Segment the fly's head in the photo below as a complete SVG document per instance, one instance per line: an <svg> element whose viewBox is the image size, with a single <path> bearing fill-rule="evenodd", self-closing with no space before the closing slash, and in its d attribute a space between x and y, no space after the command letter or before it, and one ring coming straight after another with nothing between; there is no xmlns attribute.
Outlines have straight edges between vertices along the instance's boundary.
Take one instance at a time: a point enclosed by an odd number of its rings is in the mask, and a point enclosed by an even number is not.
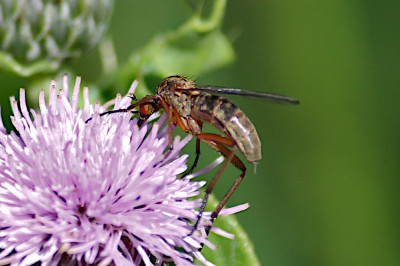
<svg viewBox="0 0 400 266"><path fill-rule="evenodd" d="M162 107L159 100L158 96L148 95L141 100L137 103L139 111L138 113L139 115L139 119L142 121L146 121L148 117L149 117L153 114L159 111Z"/></svg>

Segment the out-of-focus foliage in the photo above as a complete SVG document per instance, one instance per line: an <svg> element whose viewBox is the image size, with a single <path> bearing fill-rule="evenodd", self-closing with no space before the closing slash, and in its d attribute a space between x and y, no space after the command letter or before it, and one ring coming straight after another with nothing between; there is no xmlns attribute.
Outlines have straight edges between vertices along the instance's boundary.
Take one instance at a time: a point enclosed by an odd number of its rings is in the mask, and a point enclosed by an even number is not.
<svg viewBox="0 0 400 266"><path fill-rule="evenodd" d="M121 72L122 88L131 82L133 76L140 81L138 96L145 96L145 93L150 93L147 88L148 84L145 82L150 78L156 78L159 80L165 77L179 73L185 76L197 76L201 74L215 70L232 62L234 58L234 52L230 42L225 35L221 32L221 27L227 0L219 0L217 1L211 1L212 5L209 14L204 14L202 7L195 9L193 14L180 26L176 29L158 33L142 48L132 54Z"/></svg>
<svg viewBox="0 0 400 266"><path fill-rule="evenodd" d="M28 77L36 74L53 73L58 70L59 66L67 59L80 56L99 41L106 31L113 8L114 0L67 0L59 1L39 0L35 1L15 0L13 1L1 1L0 6L0 66L3 70L12 72L18 75Z"/></svg>

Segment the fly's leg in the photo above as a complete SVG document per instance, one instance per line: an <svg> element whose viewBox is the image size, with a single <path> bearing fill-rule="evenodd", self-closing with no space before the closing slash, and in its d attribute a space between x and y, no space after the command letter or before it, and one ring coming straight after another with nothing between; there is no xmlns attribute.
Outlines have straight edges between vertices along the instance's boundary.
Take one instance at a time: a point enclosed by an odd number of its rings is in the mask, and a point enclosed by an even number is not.
<svg viewBox="0 0 400 266"><path fill-rule="evenodd" d="M185 172L182 176L182 178L192 173L195 168L197 165L200 155L200 140L198 137L196 140L196 156L194 161L193 164L190 169Z"/></svg>
<svg viewBox="0 0 400 266"><path fill-rule="evenodd" d="M135 102L139 102L140 100L136 97L137 96L133 94L131 95L126 96L128 97L135 101Z"/></svg>
<svg viewBox="0 0 400 266"><path fill-rule="evenodd" d="M144 116L139 116L138 122L137 123L139 128L141 128L141 127L147 120L150 116L151 115L148 115Z"/></svg>
<svg viewBox="0 0 400 266"><path fill-rule="evenodd" d="M243 166L239 168L242 172L240 176L236 179L234 183L221 201L213 212L211 216L211 220L212 222L215 220L222 209L226 204L229 199L235 191L240 184L244 178L246 173L246 168L241 160L238 158L239 163ZM207 233L207 235L211 228L211 226L208 226L206 230ZM233 153L233 148L232 151Z"/></svg>
<svg viewBox="0 0 400 266"><path fill-rule="evenodd" d="M206 189L202 204L199 211L198 217L194 226L192 230L189 235L193 234L194 231L196 231L199 224L206 205L209 197L215 185L229 164L231 163L241 170L242 170L242 174L237 178L235 182L227 193L214 211L211 216L211 222L213 222L241 182L244 177L246 172L246 168L242 161L235 155L237 148L233 140L219 135L207 133L202 133L197 135L198 139L199 139L206 143L214 149L222 154L226 159L224 163L218 171ZM205 229L207 234L211 228L211 225ZM233 146L231 151L225 145Z"/></svg>
<svg viewBox="0 0 400 266"><path fill-rule="evenodd" d="M200 155L200 140L198 137L196 140L196 156L192 166L183 174L181 178L182 178L192 173L195 168L197 165Z"/></svg>
<svg viewBox="0 0 400 266"><path fill-rule="evenodd" d="M182 178L192 173L195 168L197 165L200 155L200 140L197 136L196 139L196 156L192 166L182 175ZM199 121L197 121L198 126L200 127L200 131L201 131L203 123ZM190 128L190 130L191 132L195 132L196 131ZM190 125L188 126L190 127ZM201 132L200 134L202 134Z"/></svg>
<svg viewBox="0 0 400 266"><path fill-rule="evenodd" d="M187 133L189 132L189 128L187 128L181 117L175 107L171 106L169 106L165 100L161 98L160 101L162 107L168 115L168 138L171 151L173 147L173 145L172 128L174 124L180 127L183 131Z"/></svg>
<svg viewBox="0 0 400 266"><path fill-rule="evenodd" d="M170 149L171 151L173 148L173 142L172 129L174 121L173 118L173 113L172 108L167 107L169 108L165 111L168 113L168 138Z"/></svg>

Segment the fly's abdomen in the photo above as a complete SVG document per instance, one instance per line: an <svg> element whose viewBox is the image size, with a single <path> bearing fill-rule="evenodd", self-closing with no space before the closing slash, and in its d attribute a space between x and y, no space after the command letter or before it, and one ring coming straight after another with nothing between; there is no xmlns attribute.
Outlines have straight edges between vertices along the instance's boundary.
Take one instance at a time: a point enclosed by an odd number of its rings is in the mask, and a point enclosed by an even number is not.
<svg viewBox="0 0 400 266"><path fill-rule="evenodd" d="M261 144L258 135L254 126L244 113L235 105L225 98L204 93L196 97L193 106L192 113L195 118L208 123L214 126L222 132L229 136L234 140L241 151L249 162L255 162L261 160Z"/></svg>
<svg viewBox="0 0 400 266"><path fill-rule="evenodd" d="M229 135L234 139L237 144L238 148L242 151L246 158L249 162L255 162L261 160L261 144L258 135L254 126L246 115L237 107L226 99L221 103L219 110L215 111L221 114L216 117L224 120L225 128Z"/></svg>

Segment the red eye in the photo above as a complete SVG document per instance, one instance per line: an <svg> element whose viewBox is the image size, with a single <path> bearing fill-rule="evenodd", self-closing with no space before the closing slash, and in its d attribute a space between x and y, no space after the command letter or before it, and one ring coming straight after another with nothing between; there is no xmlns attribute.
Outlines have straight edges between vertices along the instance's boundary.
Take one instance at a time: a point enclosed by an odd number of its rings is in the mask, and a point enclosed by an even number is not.
<svg viewBox="0 0 400 266"><path fill-rule="evenodd" d="M147 104L143 105L142 105L138 108L140 109L140 113L143 115L149 115L150 113L149 109L149 105Z"/></svg>

